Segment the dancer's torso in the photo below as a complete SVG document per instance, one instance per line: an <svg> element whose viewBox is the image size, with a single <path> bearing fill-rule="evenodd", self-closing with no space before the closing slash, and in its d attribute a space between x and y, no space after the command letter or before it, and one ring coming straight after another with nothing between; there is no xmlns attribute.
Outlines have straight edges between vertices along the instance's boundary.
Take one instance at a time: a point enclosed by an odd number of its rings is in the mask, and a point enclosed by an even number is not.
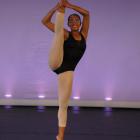
<svg viewBox="0 0 140 140"><path fill-rule="evenodd" d="M69 33L69 35L68 39L64 41L64 45L63 48L64 50L63 61L60 67L53 71L58 74L59 74L66 71L74 71L78 63L82 57L86 49L86 42L82 34L81 35L81 40L79 41L74 39L71 33Z"/></svg>
<svg viewBox="0 0 140 140"><path fill-rule="evenodd" d="M83 55L86 49L86 40L85 40L83 35L80 33L81 37L81 40L75 40L74 37L73 37L71 32L69 32L69 36L67 40L64 41L64 61L68 61L76 65L79 61Z"/></svg>

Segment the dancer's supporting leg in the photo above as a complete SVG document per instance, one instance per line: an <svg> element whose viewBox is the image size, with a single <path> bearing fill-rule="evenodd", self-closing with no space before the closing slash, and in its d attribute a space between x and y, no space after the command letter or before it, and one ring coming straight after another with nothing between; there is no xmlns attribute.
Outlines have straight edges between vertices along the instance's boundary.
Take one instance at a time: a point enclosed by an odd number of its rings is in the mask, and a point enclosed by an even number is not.
<svg viewBox="0 0 140 140"><path fill-rule="evenodd" d="M59 75L58 78L58 100L59 104L58 117L58 124L59 128L58 132L59 130L58 134L59 138L56 139L59 140L63 140L64 136L64 133L67 122L67 110L69 101L72 91L73 75L73 71L69 71L65 72Z"/></svg>
<svg viewBox="0 0 140 140"><path fill-rule="evenodd" d="M61 9L60 9L56 12L55 27L55 31L54 35L53 42L49 55L49 67L53 70L57 68L62 64L63 58L63 51L64 35L64 14L65 10L62 6Z"/></svg>

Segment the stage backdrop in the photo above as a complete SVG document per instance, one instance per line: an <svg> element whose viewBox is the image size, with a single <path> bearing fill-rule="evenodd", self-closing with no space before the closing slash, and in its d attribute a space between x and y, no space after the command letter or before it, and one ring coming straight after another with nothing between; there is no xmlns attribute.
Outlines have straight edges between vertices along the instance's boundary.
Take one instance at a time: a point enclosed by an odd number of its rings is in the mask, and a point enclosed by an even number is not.
<svg viewBox="0 0 140 140"><path fill-rule="evenodd" d="M94 106L103 106L107 99L111 103L119 103L115 106L121 106L120 103L139 103L140 99L140 15L140 0L69 0L70 3L77 5L89 10L90 14L90 24L89 33L87 41L87 49L83 57L77 66L75 71L71 101L79 102L84 101ZM7 104L8 101L14 104L13 100L20 101L16 104L21 104L20 100L40 100L46 104L53 100L57 100L57 75L53 72L52 72L48 66L48 56L52 43L53 33L44 26L41 22L42 19L53 6L55 6L58 0L0 0L0 104ZM66 9L65 20L65 28L68 28L67 23L67 19L68 15L76 11L70 9ZM55 16L54 14L52 21L54 22ZM136 105L140 106L140 104Z"/></svg>

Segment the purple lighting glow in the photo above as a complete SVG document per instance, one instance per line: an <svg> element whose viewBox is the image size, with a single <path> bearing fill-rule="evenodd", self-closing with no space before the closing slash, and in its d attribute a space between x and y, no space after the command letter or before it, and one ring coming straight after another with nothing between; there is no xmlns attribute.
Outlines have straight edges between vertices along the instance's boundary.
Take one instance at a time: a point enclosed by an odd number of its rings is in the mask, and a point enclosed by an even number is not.
<svg viewBox="0 0 140 140"><path fill-rule="evenodd" d="M82 7L90 12L90 17L89 32L85 43L87 49L78 63L72 76L71 91L71 96L69 98L73 100L71 105L75 104L79 106L83 106L128 107L140 107L140 85L139 87L140 79L140 38L139 40L140 34L140 0L89 0L88 2L85 0L71 0L72 4ZM11 0L0 0L0 38L2 38L0 41L0 104L29 105L37 104L42 105L56 106L57 103L59 83L59 76L53 72L49 65L49 60L50 50L54 42L55 34L43 25L41 21L51 8L57 4L57 0L43 0L39 1L35 0ZM67 8L64 17L64 27L70 31L70 29L67 23L69 15L76 12L81 18L83 20L82 15L71 8ZM55 13L51 20L55 23ZM10 20L10 26L6 27ZM71 73L69 70L68 75Z"/></svg>
<svg viewBox="0 0 140 140"><path fill-rule="evenodd" d="M105 100L107 101L111 101L113 99L110 97L106 97Z"/></svg>
<svg viewBox="0 0 140 140"><path fill-rule="evenodd" d="M6 94L5 97L8 98L12 97L12 95L10 94Z"/></svg>
<svg viewBox="0 0 140 140"><path fill-rule="evenodd" d="M78 96L74 96L73 99L79 100L81 98Z"/></svg>
<svg viewBox="0 0 140 140"><path fill-rule="evenodd" d="M39 95L38 98L45 98L45 96L43 95Z"/></svg>

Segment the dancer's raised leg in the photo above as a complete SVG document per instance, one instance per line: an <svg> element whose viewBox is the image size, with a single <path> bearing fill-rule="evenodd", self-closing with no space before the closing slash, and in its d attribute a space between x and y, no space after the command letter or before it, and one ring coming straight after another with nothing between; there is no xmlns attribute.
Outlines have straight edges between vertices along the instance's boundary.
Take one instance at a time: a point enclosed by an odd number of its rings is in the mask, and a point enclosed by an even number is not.
<svg viewBox="0 0 140 140"><path fill-rule="evenodd" d="M64 35L64 16L65 8L61 6L56 13L55 26L55 31L52 45L49 55L49 65L52 70L56 69L57 68L62 64L63 58L63 51Z"/></svg>

